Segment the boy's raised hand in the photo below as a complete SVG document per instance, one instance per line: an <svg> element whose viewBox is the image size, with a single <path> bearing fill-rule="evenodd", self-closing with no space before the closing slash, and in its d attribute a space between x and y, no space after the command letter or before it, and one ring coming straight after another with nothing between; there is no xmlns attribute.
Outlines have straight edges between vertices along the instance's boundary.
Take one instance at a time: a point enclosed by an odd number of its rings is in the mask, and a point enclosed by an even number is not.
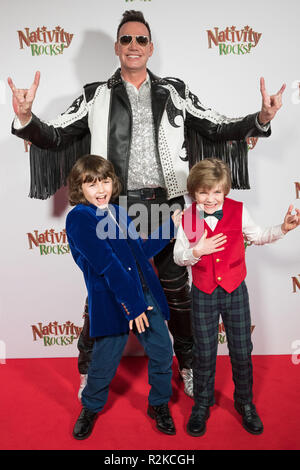
<svg viewBox="0 0 300 470"><path fill-rule="evenodd" d="M142 314L137 317L136 317L134 321L136 326L139 333L141 333L145 331L145 327L149 328L149 322L145 312L142 313ZM133 328L133 320L130 320L129 323L129 327L131 331ZM152 306L148 306L147 310L153 310L153 308Z"/></svg>
<svg viewBox="0 0 300 470"><path fill-rule="evenodd" d="M30 88L26 89L22 89L16 88L10 76L8 79L8 84L12 90L13 102L13 108L15 113L20 121L21 124L24 125L30 120L31 116L31 110L33 102L35 98L36 92L39 85L40 77L40 73L38 70L35 75L34 80Z"/></svg>
<svg viewBox="0 0 300 470"><path fill-rule="evenodd" d="M298 226L300 225L300 210L296 208L295 209L296 214L292 214L293 208L293 207L292 203L289 207L287 212L285 216L283 224L281 226L282 232L285 234L290 231L294 229Z"/></svg>
<svg viewBox="0 0 300 470"><path fill-rule="evenodd" d="M224 249L223 245L227 242L227 237L221 233L216 235L209 238L207 238L207 230L205 230L202 236L198 242L194 247L193 250L193 256L196 258L213 253L224 250Z"/></svg>
<svg viewBox="0 0 300 470"><path fill-rule="evenodd" d="M171 217L175 226L176 227L178 228L181 222L181 218L182 218L183 211L181 211L178 209L176 209Z"/></svg>

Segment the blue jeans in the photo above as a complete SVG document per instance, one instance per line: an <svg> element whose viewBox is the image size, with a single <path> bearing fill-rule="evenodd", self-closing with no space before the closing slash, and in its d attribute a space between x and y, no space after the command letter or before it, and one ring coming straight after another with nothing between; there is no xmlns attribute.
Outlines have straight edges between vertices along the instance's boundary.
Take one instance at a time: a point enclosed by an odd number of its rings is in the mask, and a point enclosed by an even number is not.
<svg viewBox="0 0 300 470"><path fill-rule="evenodd" d="M146 312L150 325L145 332L140 334L134 329L135 334L143 347L149 359L148 366L148 371L149 383L151 387L148 398L149 404L155 406L160 405L169 401L172 394L171 380L172 376L173 348L165 321L158 305L151 292L148 290L144 292L146 303L154 308ZM128 337L128 333L123 334L96 338L93 348L92 359L88 371L88 377L87 384L82 393L82 405L95 412L101 411L106 403L110 384L115 374L123 353Z"/></svg>

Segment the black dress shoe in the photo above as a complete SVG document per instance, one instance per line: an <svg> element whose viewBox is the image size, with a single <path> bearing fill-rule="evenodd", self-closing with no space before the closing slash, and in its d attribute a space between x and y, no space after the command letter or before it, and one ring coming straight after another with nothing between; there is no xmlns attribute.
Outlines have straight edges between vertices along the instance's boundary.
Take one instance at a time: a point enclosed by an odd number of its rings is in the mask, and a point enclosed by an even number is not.
<svg viewBox="0 0 300 470"><path fill-rule="evenodd" d="M199 407L194 407L191 415L187 425L187 430L188 434L194 437L198 437L203 435L206 431L206 421L208 418L210 414L209 407L203 406L197 406Z"/></svg>
<svg viewBox="0 0 300 470"><path fill-rule="evenodd" d="M73 431L73 437L78 440L82 440L88 438L92 432L95 420L98 414L97 412L94 412L84 407L83 407L81 412L75 424Z"/></svg>
<svg viewBox="0 0 300 470"><path fill-rule="evenodd" d="M169 408L167 403L164 404L156 406L149 405L148 408L147 412L148 414L151 418L156 420L156 426L158 430L166 434L171 435L175 435L176 431L173 420L170 414Z"/></svg>
<svg viewBox="0 0 300 470"><path fill-rule="evenodd" d="M245 404L240 404L236 402L235 403L235 408L238 412L238 413L242 415L243 420L242 422L243 426L249 433L258 435L262 433L263 431L263 424L256 411L256 409L253 403Z"/></svg>

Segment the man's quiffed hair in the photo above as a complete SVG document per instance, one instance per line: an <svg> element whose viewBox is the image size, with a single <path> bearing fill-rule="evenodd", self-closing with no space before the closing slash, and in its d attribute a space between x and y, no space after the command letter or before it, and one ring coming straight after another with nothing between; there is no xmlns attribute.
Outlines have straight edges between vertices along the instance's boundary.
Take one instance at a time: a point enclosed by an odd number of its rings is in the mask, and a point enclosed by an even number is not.
<svg viewBox="0 0 300 470"><path fill-rule="evenodd" d="M119 37L119 33L120 29L125 23L130 22L139 22L145 25L147 28L149 32L150 42L151 40L151 32L150 27L148 23L145 19L143 13L140 11L132 10L128 10L123 13L123 14L122 18L117 30L117 38Z"/></svg>

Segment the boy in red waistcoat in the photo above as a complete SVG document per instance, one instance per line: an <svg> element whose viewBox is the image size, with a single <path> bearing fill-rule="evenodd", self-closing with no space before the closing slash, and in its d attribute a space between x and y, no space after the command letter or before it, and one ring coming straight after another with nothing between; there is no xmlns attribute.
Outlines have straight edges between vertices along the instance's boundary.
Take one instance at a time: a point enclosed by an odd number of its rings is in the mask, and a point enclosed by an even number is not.
<svg viewBox="0 0 300 470"><path fill-rule="evenodd" d="M193 436L202 436L206 430L206 421L209 416L209 407L214 404L214 386L218 339L219 317L221 313L226 332L235 388L234 395L235 408L242 416L244 429L253 434L262 434L263 425L252 402L252 388L253 378L251 354L252 349L251 334L251 323L248 294L245 282L246 272L244 240L259 245L276 241L300 224L300 210L296 208L296 214L292 215L293 205L290 206L281 225L263 229L255 225L243 203L227 198L231 185L230 171L226 164L217 159L206 159L193 166L188 177L187 187L190 195L195 201L183 214L182 223L178 231L174 252L175 262L180 265L191 266L192 274L192 302L193 307L192 318L195 344L193 369L194 379L194 404L186 431Z"/></svg>

